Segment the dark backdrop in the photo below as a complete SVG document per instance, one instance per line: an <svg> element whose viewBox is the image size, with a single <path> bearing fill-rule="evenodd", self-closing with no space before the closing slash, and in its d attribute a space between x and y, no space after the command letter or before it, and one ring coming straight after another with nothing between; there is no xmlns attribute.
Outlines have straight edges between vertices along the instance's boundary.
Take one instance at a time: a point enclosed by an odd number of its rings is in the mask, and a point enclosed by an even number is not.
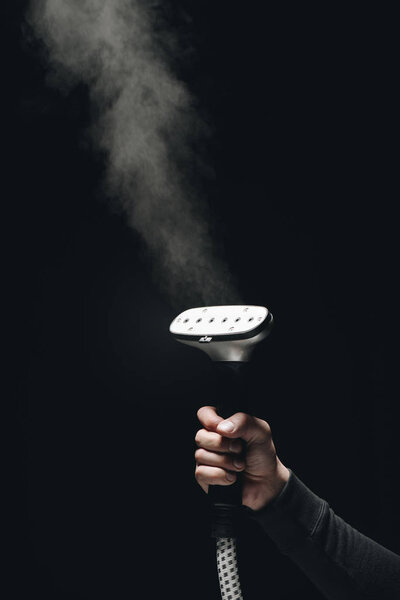
<svg viewBox="0 0 400 600"><path fill-rule="evenodd" d="M196 2L182 0L165 4L170 22L190 38L193 51L175 65L216 130L207 150L217 175L211 191L213 213L229 262L238 277L245 302L269 306L277 322L272 336L258 349L251 367L249 394L255 414L270 421L281 460L352 525L399 553L397 431L395 404L397 390L391 378L391 331L395 316L392 284L397 278L396 204L398 200L394 93L398 69L391 15L383 9L308 9L286 5L279 12L268 3ZM10 549L13 592L15 598L129 598L138 596L138 586L145 586L144 597L217 598L213 540L208 535L206 500L192 476L197 407L214 402L212 365L206 357L172 341L167 329L176 312L152 282L139 238L127 226L123 216L111 211L101 193L102 161L82 139L90 118L87 92L83 86L64 96L46 86L43 65L21 38L25 1L2 2L2 100L3 192L6 292L12 304L3 317L12 334L6 351L13 359L11 397L18 409L9 449L15 518ZM252 525L240 541L242 582L247 598L320 598L300 572ZM181 9L194 17L188 26Z"/></svg>

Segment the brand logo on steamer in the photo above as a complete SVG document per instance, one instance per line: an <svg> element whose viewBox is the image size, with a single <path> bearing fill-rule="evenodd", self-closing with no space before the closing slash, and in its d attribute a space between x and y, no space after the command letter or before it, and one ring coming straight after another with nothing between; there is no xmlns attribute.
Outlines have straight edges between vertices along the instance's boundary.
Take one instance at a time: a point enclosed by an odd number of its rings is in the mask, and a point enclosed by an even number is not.
<svg viewBox="0 0 400 600"><path fill-rule="evenodd" d="M199 342L203 343L207 343L212 341L212 337L208 336L204 336L199 339Z"/></svg>

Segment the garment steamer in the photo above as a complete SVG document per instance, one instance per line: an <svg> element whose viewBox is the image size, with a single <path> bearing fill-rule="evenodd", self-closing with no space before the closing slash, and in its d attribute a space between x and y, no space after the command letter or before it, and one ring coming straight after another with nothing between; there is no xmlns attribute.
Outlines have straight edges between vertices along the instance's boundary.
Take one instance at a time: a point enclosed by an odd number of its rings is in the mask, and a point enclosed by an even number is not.
<svg viewBox="0 0 400 600"><path fill-rule="evenodd" d="M235 412L245 412L245 400L243 392L243 371L250 358L256 344L263 340L270 332L273 320L272 315L266 307L246 305L231 305L229 306L211 306L188 309L177 316L170 325L170 331L176 340L206 352L215 363L217 371L217 382L222 385L218 392L218 412L223 418L227 418ZM237 481L229 486L209 485L209 496L212 506L212 519L211 534L216 540L217 568L222 600L243 600L239 577L236 553L237 521L238 510L242 503L242 490L240 474L238 474Z"/></svg>

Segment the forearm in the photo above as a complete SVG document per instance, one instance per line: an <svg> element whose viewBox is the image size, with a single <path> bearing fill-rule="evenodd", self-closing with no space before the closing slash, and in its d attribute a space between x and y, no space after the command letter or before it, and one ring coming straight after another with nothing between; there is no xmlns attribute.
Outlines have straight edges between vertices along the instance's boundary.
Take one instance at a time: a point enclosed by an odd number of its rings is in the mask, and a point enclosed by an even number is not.
<svg viewBox="0 0 400 600"><path fill-rule="evenodd" d="M292 472L289 480L280 495L263 509L258 511L251 511L251 517L257 520L282 553L291 558L323 594L328 600L334 600L378 598L382 600L394 600L400 598L400 557L365 536L346 523L331 510L326 502L317 496L302 483Z"/></svg>

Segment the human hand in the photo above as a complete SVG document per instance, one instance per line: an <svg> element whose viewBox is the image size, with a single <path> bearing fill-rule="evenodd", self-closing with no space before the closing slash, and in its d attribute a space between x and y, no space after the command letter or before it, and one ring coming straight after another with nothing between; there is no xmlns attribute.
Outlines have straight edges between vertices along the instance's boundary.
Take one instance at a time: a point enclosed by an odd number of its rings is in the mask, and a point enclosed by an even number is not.
<svg viewBox="0 0 400 600"><path fill-rule="evenodd" d="M217 414L215 407L205 406L199 409L197 415L203 427L197 433L195 439L198 448L195 454L196 464L195 478L202 488L207 494L209 485L231 485L236 481L238 472L243 472L242 503L255 511L265 506L280 493L289 477L289 470L280 462L272 439L270 426L267 422L256 417L241 413L236 413L225 420Z"/></svg>

